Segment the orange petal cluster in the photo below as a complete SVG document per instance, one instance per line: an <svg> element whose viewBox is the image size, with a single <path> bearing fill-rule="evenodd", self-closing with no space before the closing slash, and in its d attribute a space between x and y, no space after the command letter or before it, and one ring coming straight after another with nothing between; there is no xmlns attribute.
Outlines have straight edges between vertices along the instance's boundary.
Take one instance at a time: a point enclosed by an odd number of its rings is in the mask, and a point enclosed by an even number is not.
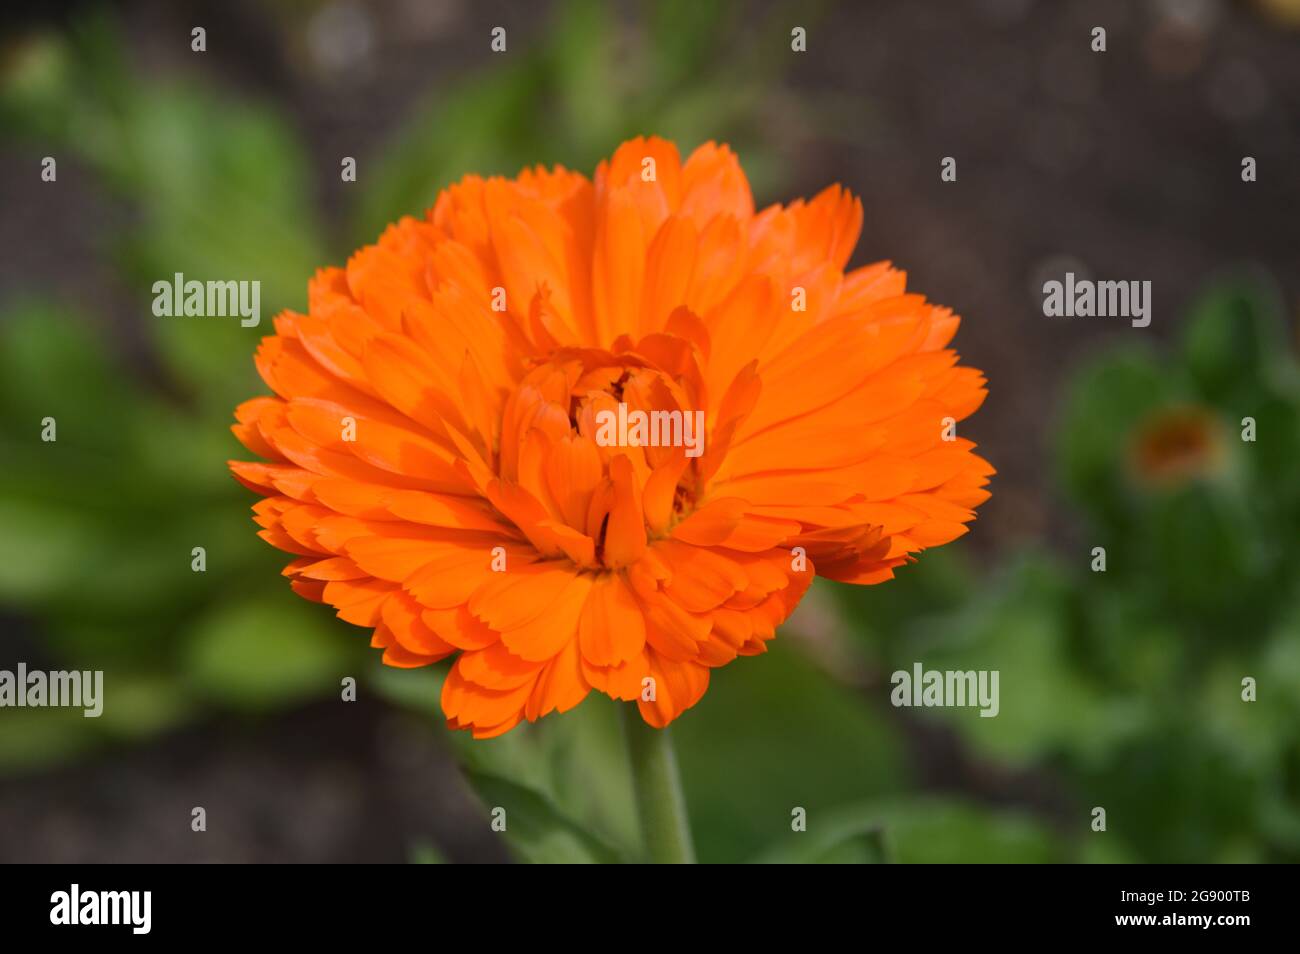
<svg viewBox="0 0 1300 954"><path fill-rule="evenodd" d="M948 347L960 319L905 288L905 275L884 262L845 271L862 225L862 204L836 185L805 201L755 211L746 176L729 148L706 143L682 162L672 142L642 137L624 144L588 178L562 168L526 170L514 179L468 176L442 193L425 219L403 218L341 268L324 268L310 281L307 312L283 312L257 352L256 366L274 396L255 397L237 408L234 433L262 462L230 462L236 478L263 497L253 508L264 540L296 557L284 570L298 594L334 607L340 619L368 628L387 665L413 668L453 656L441 699L449 724L485 738L581 702L592 689L636 704L647 723L662 727L702 698L712 669L763 650L816 575L854 583L881 582L919 551L963 534L993 470L951 426L981 405L986 382ZM701 412L706 425L700 454L673 445L639 446L599 439L600 414L622 405L631 410Z"/></svg>

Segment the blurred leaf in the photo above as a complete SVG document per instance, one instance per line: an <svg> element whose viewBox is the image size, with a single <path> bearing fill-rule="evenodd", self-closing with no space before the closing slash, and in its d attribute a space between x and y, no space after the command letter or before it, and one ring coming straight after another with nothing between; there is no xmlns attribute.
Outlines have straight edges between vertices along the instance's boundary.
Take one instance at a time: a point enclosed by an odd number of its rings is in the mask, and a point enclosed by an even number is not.
<svg viewBox="0 0 1300 954"><path fill-rule="evenodd" d="M1273 773L1286 760L1286 751L1297 739L1296 726L1300 724L1300 606L1293 602L1282 621L1262 640L1232 647L1236 652L1222 655L1204 672L1196 694L1195 710L1201 714L1206 732L1237 751L1261 773ZM1255 679L1256 701L1244 701L1242 681L1247 677Z"/></svg>
<svg viewBox="0 0 1300 954"><path fill-rule="evenodd" d="M934 617L960 608L976 596L980 582L970 564L969 551L963 540L943 547L930 550L915 564L899 568L896 577L885 585L863 586L818 580L816 586L829 594L843 609L848 618L847 628L862 652L873 664L884 665L896 649L907 640L909 630L927 617Z"/></svg>
<svg viewBox="0 0 1300 954"><path fill-rule="evenodd" d="M1262 568L1258 546L1250 534L1241 532L1246 523L1245 514L1231 498L1211 487L1191 485L1153 501L1147 532L1132 542L1134 565L1159 568L1152 581L1165 597L1166 605L1181 615L1210 614L1239 618L1251 608L1255 594L1249 580Z"/></svg>
<svg viewBox="0 0 1300 954"><path fill-rule="evenodd" d="M712 671L710 687L701 702L672 725L699 858L716 862L753 855L782 831L789 831L792 809L803 806L811 817L845 803L903 791L908 782L899 742L882 717L857 694L833 682L778 635L767 653Z"/></svg>
<svg viewBox="0 0 1300 954"><path fill-rule="evenodd" d="M412 669L398 668L382 664L380 654L371 653L367 669L368 685L382 698L392 704L406 708L431 720L441 719L440 697L446 673L447 664L428 666Z"/></svg>
<svg viewBox="0 0 1300 954"><path fill-rule="evenodd" d="M639 823L635 815L630 775L618 712L620 704L593 692L581 705L565 713L554 713L534 724L525 723L503 736L486 740L473 740L467 732L451 731L448 737L467 773L508 778L555 804L562 805L572 817L581 818L585 830L628 855L640 841ZM432 715L441 722L440 709Z"/></svg>
<svg viewBox="0 0 1300 954"><path fill-rule="evenodd" d="M100 729L123 740L136 741L175 727L194 711L193 701L172 673L149 674L120 670L107 670L104 675L103 710L98 719Z"/></svg>
<svg viewBox="0 0 1300 954"><path fill-rule="evenodd" d="M46 600L71 585L69 568L79 562L88 548L89 535L85 526L75 515L55 508L0 498L0 599L9 604L28 604Z"/></svg>
<svg viewBox="0 0 1300 954"><path fill-rule="evenodd" d="M1183 354L1193 381L1204 396L1213 400L1223 399L1244 388L1255 389L1265 376L1264 371L1285 349L1285 341L1278 318L1277 294L1249 276L1215 285L1194 304L1184 336Z"/></svg>
<svg viewBox="0 0 1300 954"><path fill-rule="evenodd" d="M1260 776L1253 772L1234 745L1220 745L1200 731L1200 718L1185 705L1168 713L1142 737L1131 739L1109 759L1083 772L1077 784L1088 793L1089 804L1104 806L1107 813L1107 837L1125 842L1143 861L1159 863L1216 863L1263 860L1260 816L1256 808L1268 791Z"/></svg>
<svg viewBox="0 0 1300 954"><path fill-rule="evenodd" d="M466 173L515 175L522 166L557 158L554 146L541 147L539 104L535 87L543 80L532 60L526 58L520 64L486 75L453 91L439 91L371 162L375 168L364 175L352 232L356 242L373 242L386 226L405 215L419 216L432 207L439 191Z"/></svg>
<svg viewBox="0 0 1300 954"><path fill-rule="evenodd" d="M765 863L837 864L882 864L894 861L884 828L859 820L856 824L838 825L836 830L805 842L799 842L797 849L789 848L757 861Z"/></svg>
<svg viewBox="0 0 1300 954"><path fill-rule="evenodd" d="M230 105L198 90L179 88L143 95L124 134L145 157L144 173L151 177L151 187L135 196L144 206L146 224L124 248L123 260L150 306L141 310L169 370L209 408L225 416L237 401L259 390L251 359L260 337L271 332L270 320L279 309L305 305L307 281L325 259L320 227L311 207L303 175L307 157L281 117L248 104ZM179 272L186 280L259 281L259 325L244 328L239 317L155 317L152 312L154 282L172 282Z"/></svg>
<svg viewBox="0 0 1300 954"><path fill-rule="evenodd" d="M717 53L716 37L727 34L725 19L729 11L735 13L735 6L719 0L662 0L645 5L650 21L650 37L656 62L660 65L660 81L666 85L672 85L698 75L716 61Z"/></svg>
<svg viewBox="0 0 1300 954"><path fill-rule="evenodd" d="M612 700L594 692L583 704L558 718L549 717L539 723L540 741L552 779L550 787L556 801L575 817L581 818L588 829L629 855L640 845L641 833L637 815L620 709L631 704Z"/></svg>
<svg viewBox="0 0 1300 954"><path fill-rule="evenodd" d="M1092 517L1111 527L1122 525L1130 508L1124 483L1125 457L1133 427L1145 414L1169 401L1175 389L1153 355L1132 347L1125 352L1103 357L1084 366L1067 385L1064 407L1056 432L1056 450L1064 486Z"/></svg>
<svg viewBox="0 0 1300 954"><path fill-rule="evenodd" d="M173 727L189 714L189 703L173 678L158 675L145 676L134 673L110 670L103 673L101 715L87 718L83 707L7 708L0 720L0 774L47 770L112 741L130 741ZM93 664L80 669L95 668Z"/></svg>
<svg viewBox="0 0 1300 954"><path fill-rule="evenodd" d="M156 339L161 359L177 383L214 414L228 415L235 402L254 392L257 383L250 357L276 310L305 303L307 281L324 260L320 227L308 197L306 154L282 117L253 103L228 101L187 82L152 83L135 74L120 53L121 40L110 20L94 16L72 31L67 50L43 52L37 59L58 61L62 66L37 68L38 77L21 77L0 96L0 111L18 128L71 150L139 207L140 226L116 238L112 250L140 295L140 319ZM260 327L242 327L238 317L156 317L152 312L154 282L171 282L178 272L187 280L260 282Z"/></svg>
<svg viewBox="0 0 1300 954"><path fill-rule="evenodd" d="M879 859L881 837L888 843L892 861L912 864L964 862L1045 864L1069 860L1067 851L1058 838L1035 821L1019 815L971 806L952 800L925 797L904 802L892 801L869 802L816 815L809 813L807 832L786 835L781 844L758 859L768 863L870 863Z"/></svg>
<svg viewBox="0 0 1300 954"><path fill-rule="evenodd" d="M140 409L132 388L124 387L111 352L86 323L68 310L48 302L30 300L9 305L0 323L0 428L11 437L39 450L56 451L57 446L41 442L42 418L55 418L58 440L86 451L110 452L120 441L121 425Z"/></svg>
<svg viewBox="0 0 1300 954"><path fill-rule="evenodd" d="M275 596L247 598L215 609L197 623L189 643L187 671L197 690L232 707L257 709L323 693L340 691L342 677L358 670L358 653L351 652L345 637L318 605L309 604L286 592Z"/></svg>
<svg viewBox="0 0 1300 954"><path fill-rule="evenodd" d="M469 771L466 776L490 812L497 808L505 809L506 830L501 833L517 856L524 861L532 863L609 863L623 860L611 846L605 844L563 814L546 798L534 790L486 773Z"/></svg>
<svg viewBox="0 0 1300 954"><path fill-rule="evenodd" d="M627 103L633 83L625 56L628 37L621 35L613 8L599 0L577 0L559 4L547 54L546 65L554 74L561 121L567 138L571 138L573 154L562 159L574 168L584 169L609 150L612 130L625 130L636 120L628 114Z"/></svg>
<svg viewBox="0 0 1300 954"><path fill-rule="evenodd" d="M1028 554L985 586L983 594L956 612L941 618L930 618L914 629L912 638L893 660L896 667L907 672L919 661L925 670L998 671L998 715L984 718L977 706L912 710L916 717L940 720L954 727L985 756L1023 766L1065 749L1083 754L1105 750L1117 733L1123 735L1129 720L1124 706L1106 706L1096 688L1081 675L1078 662L1071 653L1066 609L1069 581L1046 557Z"/></svg>
<svg viewBox="0 0 1300 954"><path fill-rule="evenodd" d="M707 139L727 141L744 153L746 171L758 186L771 183L773 164L758 144L770 91L785 59L729 44L721 53L715 40L744 10L739 4L695 0L656 7L649 35L625 29L605 4L587 0L567 0L556 5L554 17L540 42L523 57L479 74L464 83L431 94L392 140L370 162L376 170L364 176L353 232L356 241L372 242L384 227L402 215L421 215L434 204L438 191L467 173L515 175L523 167L558 163L586 173L621 142L636 135L658 134L675 140L685 153Z"/></svg>
<svg viewBox="0 0 1300 954"><path fill-rule="evenodd" d="M81 708L15 708L5 710L0 722L0 773L7 775L47 769L86 751L100 741L93 719L86 719Z"/></svg>
<svg viewBox="0 0 1300 954"><path fill-rule="evenodd" d="M1268 528L1294 528L1298 532L1269 534L1263 542L1293 551L1300 542L1300 398L1292 395L1288 397L1264 397L1252 402L1243 402L1231 410L1228 423L1230 442L1239 441L1242 418L1249 416L1255 420L1256 441L1235 443L1237 459L1243 463L1251 475L1249 503L1261 516L1260 526Z"/></svg>
<svg viewBox="0 0 1300 954"><path fill-rule="evenodd" d="M422 841L413 845L410 850L410 864L446 864L447 860L434 844Z"/></svg>
<svg viewBox="0 0 1300 954"><path fill-rule="evenodd" d="M12 605L31 607L59 619L92 619L105 623L128 623L123 640L144 638L148 627L142 621L182 612L244 574L251 566L264 568L263 579L272 579L284 563L256 538L241 508L200 509L166 518L155 509L105 514L77 507L75 501L50 504L36 499L0 496L0 598ZM205 574L192 571L192 549L196 546L205 546L209 570Z"/></svg>
<svg viewBox="0 0 1300 954"><path fill-rule="evenodd" d="M1072 608L1082 652L1074 654L1082 673L1086 672L1112 691L1131 700L1127 705L1114 698L1110 704L1111 710L1120 709L1133 713L1133 731L1146 719L1146 702L1159 700L1161 692L1148 691L1154 688L1161 690L1179 680L1187 640L1184 630L1164 612L1148 586L1135 587L1125 582L1142 562L1126 560L1115 567L1115 574L1090 574L1078 583Z"/></svg>

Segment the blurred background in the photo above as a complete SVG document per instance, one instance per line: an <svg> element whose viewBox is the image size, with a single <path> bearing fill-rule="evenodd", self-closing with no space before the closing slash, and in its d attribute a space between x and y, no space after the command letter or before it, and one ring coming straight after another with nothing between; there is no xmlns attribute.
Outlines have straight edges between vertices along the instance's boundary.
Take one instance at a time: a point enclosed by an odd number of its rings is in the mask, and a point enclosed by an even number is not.
<svg viewBox="0 0 1300 954"><path fill-rule="evenodd" d="M863 198L866 222L854 265L887 258L908 271L911 286L965 317L955 346L991 380L986 406L963 427L1000 471L969 535L873 588L818 583L768 654L717 671L704 701L674 725L698 851L706 861L1300 861L1300 276L1300 1L1138 0L782 3L408 0L8 4L0 64L0 667L104 669L106 703L99 720L72 709L0 709L0 861L383 861L614 860L630 857L636 834L614 704L592 697L575 711L479 744L444 731L437 704L440 670L384 670L361 632L291 594L224 461L242 452L227 429L237 401L263 390L250 357L277 309L305 306L305 282L467 171L513 174L526 164L558 162L588 172L625 137L658 132L688 150L711 138L737 148L761 207L841 182ZM173 274L262 280L262 326L154 318L150 285ZM919 661L931 669L1000 669L1001 714L891 708L889 673ZM1153 324L1043 317L1042 281L1065 273L1153 283ZM508 832L491 832L485 805L508 808ZM807 28L808 53L790 52L792 27ZM940 182L942 157L957 158L958 181ZM358 701L339 700L344 676L358 678ZM807 809L808 832L791 833L792 808ZM339 180L343 156L357 159L357 182ZM207 572L191 571L191 547L206 547ZM489 50L494 26L507 28L507 52ZM192 807L206 808L207 832L190 831ZM39 440L44 417L57 419L57 443ZM1258 182L1241 181L1244 156L1256 158ZM1096 25L1107 28L1106 53L1089 48ZM57 159L57 181L40 180L43 157ZM1258 680L1258 701L1242 702L1243 678ZM1093 807L1107 809L1107 832L1091 830ZM206 52L191 51L193 27L206 28ZM1107 572L1091 571L1096 546L1107 548Z"/></svg>

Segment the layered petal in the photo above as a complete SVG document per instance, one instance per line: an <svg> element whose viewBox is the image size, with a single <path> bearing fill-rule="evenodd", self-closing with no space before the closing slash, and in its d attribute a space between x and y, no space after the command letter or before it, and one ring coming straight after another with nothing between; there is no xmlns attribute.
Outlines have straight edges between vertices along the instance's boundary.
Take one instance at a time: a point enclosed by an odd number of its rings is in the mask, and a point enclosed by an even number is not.
<svg viewBox="0 0 1300 954"><path fill-rule="evenodd" d="M907 289L906 275L886 262L847 268L863 225L862 203L838 185L805 200L756 211L746 175L729 147L708 142L685 157L667 140L643 136L623 144L588 177L559 167L528 169L515 178L468 176L444 191L424 218L403 218L338 268L324 268L309 280L306 312L282 312L254 361L271 393L240 404L232 432L259 462L231 461L234 476L261 498L252 510L262 538L294 557L283 571L294 591L366 630L387 665L408 669L448 660L441 703L449 724L485 739L578 704L593 690L632 704L651 726L665 726L704 697L711 670L763 651L817 575L861 585L882 582L924 550L965 534L993 471L958 425L977 410L986 394L985 379L952 351L958 316Z"/></svg>

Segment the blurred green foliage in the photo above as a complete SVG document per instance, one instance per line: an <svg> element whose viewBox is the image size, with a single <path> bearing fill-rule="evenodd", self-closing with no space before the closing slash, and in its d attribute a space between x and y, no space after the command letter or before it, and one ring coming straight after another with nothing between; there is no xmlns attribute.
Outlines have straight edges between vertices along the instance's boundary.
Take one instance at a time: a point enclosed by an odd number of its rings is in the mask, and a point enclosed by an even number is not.
<svg viewBox="0 0 1300 954"><path fill-rule="evenodd" d="M865 661L879 674L923 663L927 669L999 669L1002 711L988 720L970 710L926 709L922 718L945 725L979 760L1059 786L1065 797L1037 807L1075 833L1076 856L1087 860L1204 861L1294 861L1300 858L1300 612L1300 373L1271 286L1255 275L1240 275L1219 281L1198 299L1172 354L1161 355L1128 344L1079 368L1067 385L1057 427L1056 472L1081 521L1078 534L1053 540L1053 552L1031 552L988 575L963 568L956 551L929 555L886 587L838 589ZM1087 827L1093 806L1107 809L1107 832L1093 834ZM1242 701L1245 678L1257 682L1257 702Z"/></svg>
<svg viewBox="0 0 1300 954"><path fill-rule="evenodd" d="M131 216L103 236L105 253L130 292L157 367L157 385L130 374L103 328L58 303L58 288L5 305L0 340L0 600L37 620L43 656L81 669L104 669L108 702L100 719L37 717L0 720L0 767L33 769L102 741L136 738L171 726L213 704L245 707L316 695L360 663L363 651L326 616L284 598L280 558L250 532L248 499L224 468L235 449L228 428L234 403L262 390L250 361L261 330L230 321L155 319L150 310L152 281L179 271L191 277L242 276L262 281L265 313L304 299L305 279L324 257L302 174L304 153L279 116L186 82L158 84L132 73L110 21L94 16L78 22L67 36L32 39L6 75L0 105L3 127L62 156L61 177L73 175L73 158L130 206ZM206 573L191 570L193 547L205 548ZM57 441L41 441L41 421L56 421Z"/></svg>
<svg viewBox="0 0 1300 954"><path fill-rule="evenodd" d="M430 207L439 189L466 171L514 173L528 164L560 161L586 169L626 136L653 130L691 142L724 135L740 145L755 141L761 100L773 77L756 50L738 46L722 59L698 39L739 15L735 4L671 2L655 7L654 28L630 46L604 3L579 0L561 5L543 42L453 89L433 91L358 183L347 242L330 251L313 205L307 149L283 114L182 76L159 83L133 69L117 26L106 14L85 14L65 34L31 37L13 55L0 89L0 129L60 156L62 177L74 175L73 159L130 208L119 227L104 230L104 252L133 301L154 364L154 383L131 375L98 324L60 304L56 288L6 304L0 338L0 601L39 620L42 644L52 657L103 670L113 689L139 683L140 713L131 724L164 727L211 702L243 709L272 706L328 691L366 658L357 632L291 595L277 572L285 558L258 540L248 510L253 499L228 475L226 458L245 455L227 431L235 404L265 390L253 369L252 352L280 308L305 306L306 281L320 265L340 261L397 217ZM263 324L245 329L236 320L157 319L150 312L153 282L178 272L197 279L236 277L261 281ZM26 720L0 720L0 767L37 767L93 744L112 720L44 720L38 745ZM206 548L206 573L190 570L194 546ZM56 420L57 442L39 440L44 418ZM754 166L772 169L755 146Z"/></svg>
<svg viewBox="0 0 1300 954"><path fill-rule="evenodd" d="M757 15L743 4L724 0L669 0L645 5L647 29L630 33L618 22L616 8L602 0L571 0L559 4L544 41L510 57L502 66L429 98L408 124L377 156L377 165L355 208L353 240L368 241L398 216L431 207L439 190L467 173L515 175L524 166L559 164L587 172L624 140L654 132L688 148L711 139L729 142L743 153L747 175L760 195L776 182L779 169L764 140L765 114L783 58L767 55L788 36L783 6L767 13L778 29L755 29L743 21ZM800 21L813 19L820 4L804 5ZM714 40L719 36L728 37L723 51Z"/></svg>
<svg viewBox="0 0 1300 954"><path fill-rule="evenodd" d="M793 624L769 654L717 671L704 701L673 727L701 859L828 862L1300 860L1300 385L1275 302L1256 280L1221 282L1198 303L1177 350L1165 356L1128 347L1083 367L1068 385L1058 430L1057 474L1081 521L1080 534L986 572L970 566L960 545L932 553L884 587L818 587L831 619ZM250 359L265 326L153 318L148 287L160 276L260 278L264 316L304 303L307 277L403 214L417 214L464 171L511 173L540 161L587 169L626 136L657 131L687 146L712 137L733 142L761 194L777 184L781 167L763 139L763 108L778 81L764 48L711 42L750 13L738 4L674 0L656 5L633 43L602 2L564 2L543 43L419 106L357 184L343 246L329 248L313 208L305 147L281 113L192 81L155 82L132 71L110 20L89 16L63 36L31 39L3 77L0 129L72 156L131 209L104 249L132 298L156 369L150 381L129 373L98 325L59 303L58 288L5 304L0 344L0 604L34 622L44 662L104 670L110 702L98 721L69 710L10 711L0 721L0 773L34 769L102 747L145 739L217 706L257 712L336 692L343 675L365 674L368 689L436 720L442 671L381 668L354 629L292 595L277 573L285 558L254 537L249 495L228 476L224 460L241 453L227 429L235 403L262 390ZM448 735L484 805L507 808L509 845L522 860L635 860L639 838L615 704L593 697L575 710L483 743ZM888 705L888 673L920 661L928 668L1000 670L1001 714L988 720L971 710L896 711ZM916 757L915 724L942 735L977 777L942 786ZM1091 807L1107 808L1108 832L1089 831ZM1259 702L1241 702L1241 679L1258 679ZM436 846L412 845L412 860L439 862ZM39 441L42 418L57 419L58 442ZM191 571L191 547L206 547L207 572ZM1106 548L1106 572L1092 572L1092 547ZM807 812L808 832L790 831L795 808ZM1240 440L1245 417L1256 421L1256 441Z"/></svg>

